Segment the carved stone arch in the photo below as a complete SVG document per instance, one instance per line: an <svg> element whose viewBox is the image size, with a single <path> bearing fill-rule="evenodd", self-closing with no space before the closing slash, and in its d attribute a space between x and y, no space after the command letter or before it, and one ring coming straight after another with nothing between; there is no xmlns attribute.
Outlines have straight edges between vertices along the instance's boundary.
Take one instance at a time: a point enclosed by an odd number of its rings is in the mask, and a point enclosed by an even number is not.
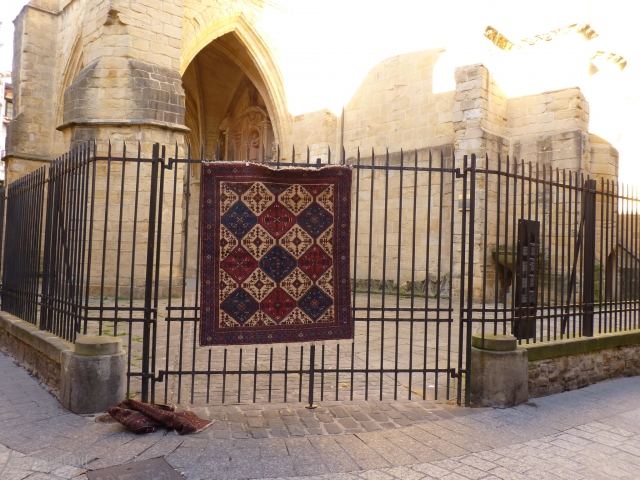
<svg viewBox="0 0 640 480"><path fill-rule="evenodd" d="M193 39L183 46L180 71L182 76L198 53L215 40L231 32L247 51L260 78L256 78L253 68L228 50L226 54L236 62L258 89L266 104L271 119L276 142L282 145L288 145L291 132L292 119L287 106L284 86L281 73L268 46L253 27L241 13L209 23L200 18L202 24L206 25Z"/></svg>
<svg viewBox="0 0 640 480"><path fill-rule="evenodd" d="M61 125L63 122L64 106L64 96L66 91L80 73L84 67L83 48L81 34L78 34L71 49L62 73L62 81L60 84L60 89L57 93L56 105L55 109L56 113L56 117L55 121L57 126Z"/></svg>

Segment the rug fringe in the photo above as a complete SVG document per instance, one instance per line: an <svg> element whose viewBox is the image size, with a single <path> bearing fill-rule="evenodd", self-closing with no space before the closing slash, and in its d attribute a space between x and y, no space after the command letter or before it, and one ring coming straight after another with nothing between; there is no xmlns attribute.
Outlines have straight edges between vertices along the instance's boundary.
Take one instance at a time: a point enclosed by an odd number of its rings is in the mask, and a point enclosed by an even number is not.
<svg viewBox="0 0 640 480"><path fill-rule="evenodd" d="M218 165L236 165L255 166L262 167L269 170L276 171L281 171L285 170L290 171L320 171L333 168L348 168L349 170L353 170L353 165L348 164L344 165L334 164L322 164L319 168L315 165L311 164L305 167L298 166L295 164L282 164L277 168L259 162L237 161L226 161L228 160L210 161L205 160L201 162L203 166Z"/></svg>
<svg viewBox="0 0 640 480"><path fill-rule="evenodd" d="M268 344L270 343L258 344L241 344L219 345L211 345L199 346L203 349L221 350L233 348L244 348L248 349L262 347L285 347L296 348L302 346L335 346L339 345L350 348L354 341L353 339L337 339L333 340L316 341L302 342L280 343Z"/></svg>

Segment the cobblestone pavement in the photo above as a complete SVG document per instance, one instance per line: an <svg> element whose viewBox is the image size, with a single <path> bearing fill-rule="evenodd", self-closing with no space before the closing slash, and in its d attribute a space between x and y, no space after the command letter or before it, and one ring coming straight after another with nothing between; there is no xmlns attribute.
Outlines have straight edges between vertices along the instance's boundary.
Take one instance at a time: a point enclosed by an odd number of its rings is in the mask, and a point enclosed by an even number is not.
<svg viewBox="0 0 640 480"><path fill-rule="evenodd" d="M640 377L616 380L545 398L511 409L465 409L449 405L428 403L372 403L358 402L324 406L312 413L324 430L304 424L310 413L298 405L244 408L249 406L228 406L211 409L214 425L200 434L184 437L163 431L141 437L128 433L119 424L98 422L94 416L80 416L69 413L23 369L14 365L11 358L0 354L0 479L84 479L86 471L134 461L162 456L188 479L234 478L411 479L431 478L456 479L492 479L547 478L554 479L639 478L640 472ZM248 428L256 411L262 411L263 422L275 421L284 433L283 438L275 438L273 426L267 438L235 438L242 427L246 437L253 437ZM375 419L378 414L377 431L365 432L365 417ZM307 428L304 433L289 427L297 423L288 417L296 419ZM325 425L337 425L342 431L332 435ZM363 431L356 432L348 420L358 422ZM405 417L410 422L405 426L398 415Z"/></svg>

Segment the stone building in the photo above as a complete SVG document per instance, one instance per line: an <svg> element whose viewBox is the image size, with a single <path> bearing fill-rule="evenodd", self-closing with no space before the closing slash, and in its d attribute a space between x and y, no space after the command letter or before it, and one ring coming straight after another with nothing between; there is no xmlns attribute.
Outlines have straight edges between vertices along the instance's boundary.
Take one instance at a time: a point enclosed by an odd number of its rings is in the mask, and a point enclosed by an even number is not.
<svg viewBox="0 0 640 480"><path fill-rule="evenodd" d="M10 72L0 72L0 117L2 120L2 124L0 128L0 185L4 185L5 181L5 169L4 158L6 151L5 144L6 146L7 126L11 120L13 113L13 93L12 86L10 82L11 78Z"/></svg>
<svg viewBox="0 0 640 480"><path fill-rule="evenodd" d="M343 117L327 109L292 115L288 106L288 91L279 67L281 51L272 40L276 29L266 20L279 6L266 0L31 0L15 20L14 65L14 118L9 126L6 158L8 181L15 180L85 140L97 140L100 150L111 140L117 152L123 141L141 142L143 152L151 152L151 143L177 144L183 153L186 144L204 146L205 157L212 158L219 147L221 158L258 160L273 158L279 146L282 161L290 161L294 145L301 160L309 145L311 157L326 160L329 149L335 154L344 146L347 162L353 162L358 148L370 152L373 147L396 154L401 148L420 151L423 159L427 150L442 151L447 162L472 153L482 156L510 155L554 168L565 168L598 178L617 179L618 153L611 145L589 131L589 102L577 87L508 99L485 64L460 65L451 73L456 83L451 91L434 92L434 67L446 50L439 49L400 53L373 66L345 106ZM197 170L180 180L191 183L191 203L198 202L199 174ZM501 49L493 31L477 31L477 40ZM564 35L584 35L585 25L571 27ZM195 257L187 259L187 275L195 274ZM421 189L420 203L436 193ZM373 267L373 278L380 277L381 264ZM392 181L391 192L402 193ZM198 216L194 203L189 216ZM197 236L190 231L189 240L195 243Z"/></svg>

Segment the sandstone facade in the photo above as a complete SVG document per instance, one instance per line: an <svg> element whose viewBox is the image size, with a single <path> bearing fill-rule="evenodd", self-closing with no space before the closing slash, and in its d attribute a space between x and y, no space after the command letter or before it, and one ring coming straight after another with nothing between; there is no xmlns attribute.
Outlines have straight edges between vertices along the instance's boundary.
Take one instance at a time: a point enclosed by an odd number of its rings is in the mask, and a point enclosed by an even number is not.
<svg viewBox="0 0 640 480"><path fill-rule="evenodd" d="M606 380L640 375L640 346L632 345L612 348L591 352L533 361L529 361L529 393L532 398L550 395L569 390L573 390Z"/></svg>
<svg viewBox="0 0 640 480"><path fill-rule="evenodd" d="M384 148L390 148L390 162L400 162L399 148L405 148L407 161L428 162L428 152L433 149L435 161L459 165L464 155L475 153L479 158L509 155L552 168L568 169L603 180L617 180L618 154L610 144L589 132L589 104L578 88L574 88L509 99L484 65L462 66L455 71L455 91L433 93L434 66L445 50L437 49L398 55L374 65L344 109L343 118L327 109L293 116L287 106L287 91L278 66L280 57L264 18L269 2L200 0L31 0L16 19L14 66L14 117L8 132L7 178L9 182L45 164L84 140L98 140L99 153L105 154L108 140L112 140L112 155L122 154L123 142L138 144L147 156L153 142L177 146L179 155L199 156L258 160L274 158L280 150L281 161L290 161L295 150L296 161L306 161L308 145L310 158L326 162L330 151L336 159L343 144L347 162L356 162L357 151L368 158L375 147L376 162L383 161ZM460 222L451 225L457 199L448 183L435 176L429 192L427 176L417 175L419 217L414 231L400 238L392 233L412 222L412 202L399 203L399 198L413 198L414 182L391 175L388 193L397 212L389 219L386 266L379 255L385 240L380 232L373 233L371 248L374 253L371 278L404 284L412 278L426 282L438 253L436 230L444 239L453 238L454 245L444 248L441 273L450 277L460 268L450 256L459 250ZM179 167L180 190L175 245L181 264L184 251L187 276L195 276L199 185L199 168ZM362 173L359 206L365 213L371 201L371 177ZM362 252L369 250L369 225L358 229L357 243ZM487 185L490 206L497 197L496 185ZM368 260L356 266L358 278L364 278ZM119 219L110 217L107 226L113 236ZM441 210L438 216L427 218L428 205ZM478 198L482 204L485 187L479 179ZM380 185L382 174L374 173L374 184ZM377 203L374 214L377 219L383 214ZM418 249L412 254L414 232ZM382 195L374 186L373 199ZM478 268L477 275L493 275ZM476 234L481 235L483 225L477 225ZM441 193L448 203L439 205ZM490 211L487 222L496 220ZM478 217L485 217L481 206ZM186 251L180 242L188 242Z"/></svg>

